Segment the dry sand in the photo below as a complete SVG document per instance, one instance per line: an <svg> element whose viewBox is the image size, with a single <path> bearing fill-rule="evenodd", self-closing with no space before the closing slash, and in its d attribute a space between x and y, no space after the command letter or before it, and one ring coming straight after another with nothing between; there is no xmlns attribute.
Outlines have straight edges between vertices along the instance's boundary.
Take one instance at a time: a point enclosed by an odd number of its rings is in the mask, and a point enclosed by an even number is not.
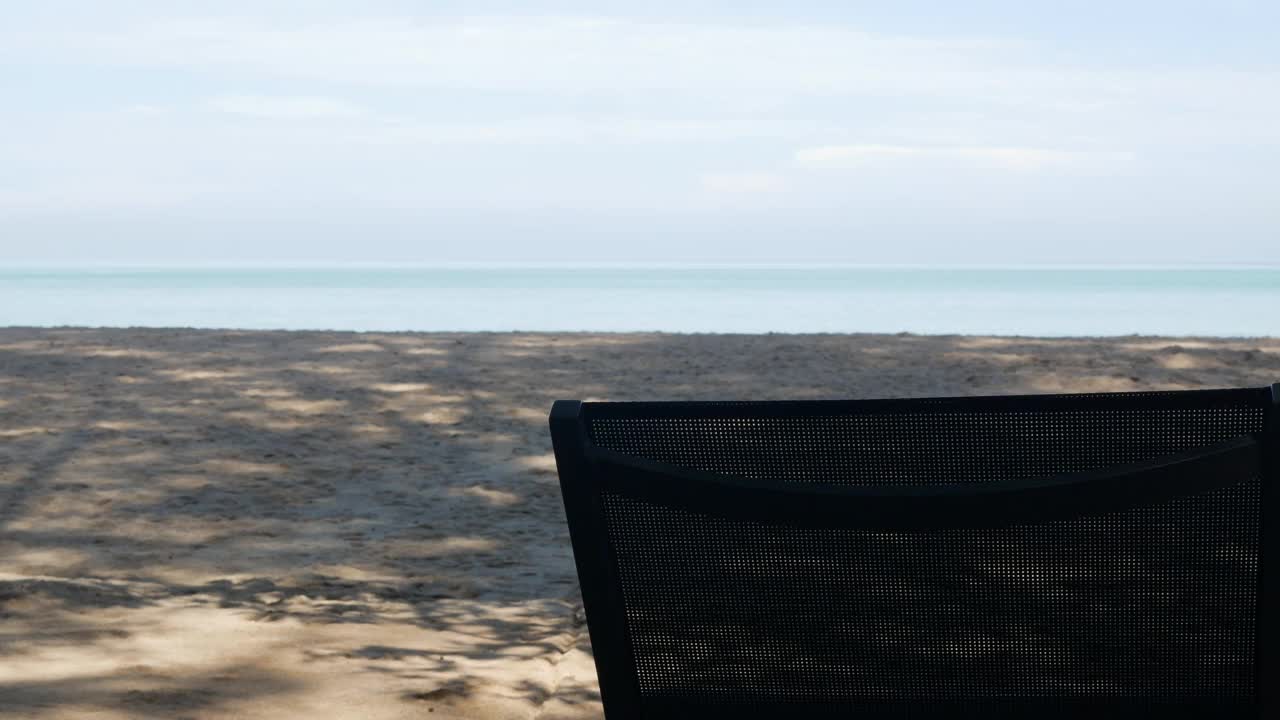
<svg viewBox="0 0 1280 720"><path fill-rule="evenodd" d="M1192 388L1264 384L1280 379L1280 341L1133 338L1061 340L901 336L737 336L297 333L166 330L2 330L0 346L0 714L7 718L482 718L599 718L600 712L545 422L552 399L813 398Z"/></svg>

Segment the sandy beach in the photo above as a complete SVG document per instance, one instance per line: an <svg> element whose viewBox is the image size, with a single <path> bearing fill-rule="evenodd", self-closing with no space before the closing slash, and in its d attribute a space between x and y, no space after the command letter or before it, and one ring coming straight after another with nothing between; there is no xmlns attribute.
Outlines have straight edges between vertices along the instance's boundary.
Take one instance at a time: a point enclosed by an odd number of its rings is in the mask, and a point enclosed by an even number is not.
<svg viewBox="0 0 1280 720"><path fill-rule="evenodd" d="M1280 380L1280 339L1113 338L1054 339L895 335L399 334L169 330L0 329L0 715L9 718L211 718L522 718L552 720L601 717L546 424L553 399L732 399L835 398L1200 388L1266 384Z"/></svg>

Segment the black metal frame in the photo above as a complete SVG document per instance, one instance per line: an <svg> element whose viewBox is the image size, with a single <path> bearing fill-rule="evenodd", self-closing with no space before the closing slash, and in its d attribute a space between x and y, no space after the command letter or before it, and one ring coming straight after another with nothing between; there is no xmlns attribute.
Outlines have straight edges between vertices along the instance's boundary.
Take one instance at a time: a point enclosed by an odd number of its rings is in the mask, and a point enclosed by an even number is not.
<svg viewBox="0 0 1280 720"><path fill-rule="evenodd" d="M610 720L650 717L683 718L719 717L717 708L680 703L642 702L618 575L604 524L602 493L612 488L668 506L738 518L806 526L901 530L948 527L992 527L1120 509L1218 487L1261 472L1263 483L1255 703L1172 704L1161 710L1161 717L1280 717L1280 622L1273 599L1280 596L1280 574L1266 563L1280 555L1280 530L1273 519L1280 513L1280 385L1263 389L1072 395L1040 395L892 400L723 403L591 403L556 401L550 416L553 443L605 712ZM1204 408L1245 405L1266 407L1263 432L1145 463L1050 478L947 486L888 488L781 486L672 467L594 447L588 437L590 418L650 416L673 417L782 417L885 413L921 413L1026 410ZM938 703L935 708L905 708L886 703L859 708L858 717L962 718L1138 717L1151 711L1150 703L1049 700L1006 703ZM850 717L848 705L768 703L732 708L733 717Z"/></svg>
<svg viewBox="0 0 1280 720"><path fill-rule="evenodd" d="M1267 389L1269 402L1266 420L1261 439L1263 451L1263 477L1262 532L1259 561L1260 577L1258 599L1258 642L1256 651L1259 718L1280 716L1280 618L1276 615L1280 610L1275 607L1276 599L1280 597L1280 577L1273 563L1269 568L1268 563L1280 557L1280 529L1274 519L1280 511L1280 383L1274 383Z"/></svg>

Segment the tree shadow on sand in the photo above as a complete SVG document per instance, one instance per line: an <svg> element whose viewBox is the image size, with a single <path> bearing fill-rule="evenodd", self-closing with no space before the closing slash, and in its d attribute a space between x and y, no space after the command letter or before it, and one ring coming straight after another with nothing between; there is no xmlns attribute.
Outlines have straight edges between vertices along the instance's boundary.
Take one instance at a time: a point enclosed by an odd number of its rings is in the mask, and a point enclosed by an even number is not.
<svg viewBox="0 0 1280 720"><path fill-rule="evenodd" d="M1280 378L1280 341L1220 342L1150 338L1095 340L895 336L742 336L280 333L155 330L0 329L0 554L0 668L22 668L17 681L0 683L0 704L38 719L74 709L112 711L143 717L209 717L311 690L325 672L387 687L395 702L462 708L489 696L554 716L598 717L599 708L545 418L557 398L633 399L824 398L1199 387L1207 375L1218 385L1260 385ZM248 654L229 664L209 657L165 665L168 650L156 641L176 616L194 625L233 617L228 632L274 632L294 643L262 665ZM124 658L132 653L149 658L143 671Z"/></svg>

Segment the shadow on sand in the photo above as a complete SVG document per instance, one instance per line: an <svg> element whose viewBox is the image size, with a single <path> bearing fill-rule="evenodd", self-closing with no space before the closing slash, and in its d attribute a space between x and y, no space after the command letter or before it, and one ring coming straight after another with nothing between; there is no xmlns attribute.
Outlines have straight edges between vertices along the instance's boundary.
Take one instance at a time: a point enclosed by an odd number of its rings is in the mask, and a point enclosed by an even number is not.
<svg viewBox="0 0 1280 720"><path fill-rule="evenodd" d="M545 421L553 399L774 399L1117 390L1266 384L1280 377L1280 341L1116 340L882 336L738 336L292 333L166 330L0 329L0 631L0 705L27 718L56 717L69 710L113 712L123 717L217 717L311 693L328 677L386 687L390 702L462 708L489 697L551 717L597 717L599 708ZM259 636L262 644L183 657L196 637L235 640L235 633ZM179 637L168 649L156 638Z"/></svg>

